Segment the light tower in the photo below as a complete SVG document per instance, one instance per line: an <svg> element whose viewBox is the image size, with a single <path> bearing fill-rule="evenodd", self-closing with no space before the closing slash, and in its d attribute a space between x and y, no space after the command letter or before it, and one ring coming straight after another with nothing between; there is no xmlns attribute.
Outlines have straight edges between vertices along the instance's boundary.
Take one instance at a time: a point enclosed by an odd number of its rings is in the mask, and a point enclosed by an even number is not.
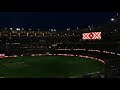
<svg viewBox="0 0 120 90"><path fill-rule="evenodd" d="M91 30L91 26L89 24L88 28Z"/></svg>

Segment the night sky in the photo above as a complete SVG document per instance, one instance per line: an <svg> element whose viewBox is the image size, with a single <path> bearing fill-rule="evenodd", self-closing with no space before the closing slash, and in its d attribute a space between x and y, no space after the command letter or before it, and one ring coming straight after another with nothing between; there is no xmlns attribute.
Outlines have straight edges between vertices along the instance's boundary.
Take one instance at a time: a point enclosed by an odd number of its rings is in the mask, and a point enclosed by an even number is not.
<svg viewBox="0 0 120 90"><path fill-rule="evenodd" d="M44 29L42 28L46 29L53 28L59 29L74 28L78 27L81 28L85 26L91 25L95 25L102 24L107 21L111 21L109 20L116 15L116 13L110 12L0 12L0 28L12 28L10 27L15 28L27 28L38 29L36 28Z"/></svg>

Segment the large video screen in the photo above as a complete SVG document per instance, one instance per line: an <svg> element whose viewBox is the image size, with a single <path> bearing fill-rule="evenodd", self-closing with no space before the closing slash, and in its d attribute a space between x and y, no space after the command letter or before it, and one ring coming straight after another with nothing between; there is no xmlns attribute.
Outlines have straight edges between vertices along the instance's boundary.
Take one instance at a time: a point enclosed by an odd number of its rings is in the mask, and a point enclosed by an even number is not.
<svg viewBox="0 0 120 90"><path fill-rule="evenodd" d="M82 39L84 40L88 40L86 39L92 40L99 39L100 41L101 37L101 32L91 32L87 33L83 33L82 35Z"/></svg>

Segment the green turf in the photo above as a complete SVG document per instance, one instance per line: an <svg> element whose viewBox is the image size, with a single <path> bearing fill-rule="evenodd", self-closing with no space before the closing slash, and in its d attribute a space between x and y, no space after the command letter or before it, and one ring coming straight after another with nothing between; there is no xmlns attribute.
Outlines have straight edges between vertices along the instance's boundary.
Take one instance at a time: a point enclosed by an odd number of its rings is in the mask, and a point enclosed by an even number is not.
<svg viewBox="0 0 120 90"><path fill-rule="evenodd" d="M98 72L98 71L104 74L105 65L102 63L95 60L83 58L78 57L62 56L37 56L33 57L25 56L23 57L9 58L0 59L0 77L11 78L58 78L62 78L79 77L77 78L81 77L86 74L93 72Z"/></svg>

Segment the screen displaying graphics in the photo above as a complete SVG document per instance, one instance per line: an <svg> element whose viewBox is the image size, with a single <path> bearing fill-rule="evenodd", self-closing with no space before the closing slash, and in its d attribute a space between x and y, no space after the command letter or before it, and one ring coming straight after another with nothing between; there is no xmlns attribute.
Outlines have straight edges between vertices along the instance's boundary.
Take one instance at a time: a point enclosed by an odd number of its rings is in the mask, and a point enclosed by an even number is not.
<svg viewBox="0 0 120 90"><path fill-rule="evenodd" d="M0 58L4 58L5 56L5 54L0 54Z"/></svg>
<svg viewBox="0 0 120 90"><path fill-rule="evenodd" d="M88 33L83 33L82 35L82 39L84 40L91 39L89 40L99 39L100 41L101 37L101 32L90 32Z"/></svg>

